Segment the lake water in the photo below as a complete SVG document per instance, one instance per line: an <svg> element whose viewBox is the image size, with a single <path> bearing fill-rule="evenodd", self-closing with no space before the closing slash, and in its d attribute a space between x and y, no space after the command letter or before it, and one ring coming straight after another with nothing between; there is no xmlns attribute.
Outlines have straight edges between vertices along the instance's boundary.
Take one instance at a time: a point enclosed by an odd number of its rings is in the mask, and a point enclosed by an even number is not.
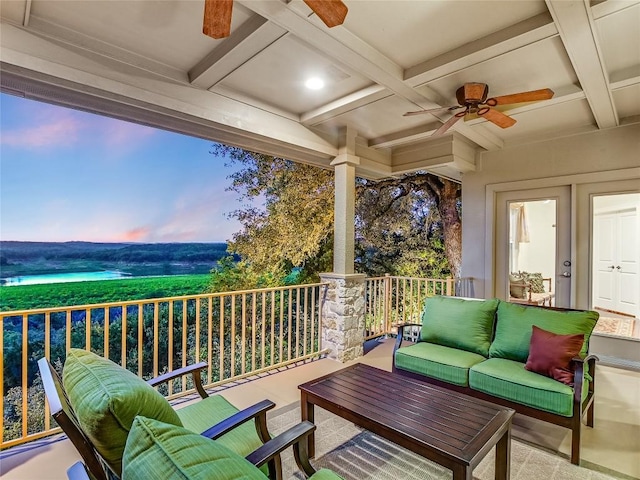
<svg viewBox="0 0 640 480"><path fill-rule="evenodd" d="M3 286L9 286L43 284L75 282L106 280L128 278L133 278L125 273L117 271L98 271L96 272L62 273L56 274L28 275L4 278Z"/></svg>

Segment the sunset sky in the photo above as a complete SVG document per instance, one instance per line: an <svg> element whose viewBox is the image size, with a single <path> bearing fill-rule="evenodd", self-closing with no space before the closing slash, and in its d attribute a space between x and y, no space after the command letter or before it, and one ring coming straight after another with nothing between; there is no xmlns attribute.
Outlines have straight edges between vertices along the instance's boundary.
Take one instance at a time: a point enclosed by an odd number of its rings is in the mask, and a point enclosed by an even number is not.
<svg viewBox="0 0 640 480"><path fill-rule="evenodd" d="M157 242L215 242L228 240L241 226L224 216L240 206L236 193L225 191L230 182L226 177L234 170L224 166L225 160L209 154L212 142L7 95L0 93L0 239L30 241Z"/></svg>

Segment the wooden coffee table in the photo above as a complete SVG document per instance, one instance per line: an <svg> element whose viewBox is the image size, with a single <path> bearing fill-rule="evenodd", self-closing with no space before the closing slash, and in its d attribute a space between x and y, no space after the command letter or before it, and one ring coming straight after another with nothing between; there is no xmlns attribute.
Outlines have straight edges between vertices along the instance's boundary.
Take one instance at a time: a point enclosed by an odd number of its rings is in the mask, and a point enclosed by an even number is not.
<svg viewBox="0 0 640 480"><path fill-rule="evenodd" d="M362 364L357 364L300 385L302 420L314 421L314 405L318 406L443 466L452 470L454 480L473 480L472 471L492 448L496 446L495 480L507 480L510 475L510 449L511 421L515 410L506 408L450 391L422 382ZM309 457L315 456L315 438L312 434L309 438Z"/></svg>

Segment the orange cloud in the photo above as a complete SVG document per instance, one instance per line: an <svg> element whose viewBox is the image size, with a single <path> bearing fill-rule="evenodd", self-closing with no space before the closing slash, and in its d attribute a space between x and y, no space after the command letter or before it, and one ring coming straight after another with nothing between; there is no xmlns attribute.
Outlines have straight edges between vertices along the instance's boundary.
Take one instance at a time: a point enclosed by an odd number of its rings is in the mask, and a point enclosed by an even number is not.
<svg viewBox="0 0 640 480"><path fill-rule="evenodd" d="M151 230L147 227L138 227L123 233L124 234L120 235L117 241L124 242L130 242L139 241L147 238Z"/></svg>

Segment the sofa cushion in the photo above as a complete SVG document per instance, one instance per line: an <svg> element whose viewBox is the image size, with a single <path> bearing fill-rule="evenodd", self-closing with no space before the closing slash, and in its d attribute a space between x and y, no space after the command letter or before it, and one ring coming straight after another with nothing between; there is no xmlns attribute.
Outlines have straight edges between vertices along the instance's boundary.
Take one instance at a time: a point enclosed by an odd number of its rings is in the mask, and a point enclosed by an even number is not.
<svg viewBox="0 0 640 480"><path fill-rule="evenodd" d="M584 342L584 336L581 334L567 335L558 335L539 328L533 325L529 355L525 365L525 369L547 376L568 385L572 385L573 381L574 373L571 369L571 359L577 356Z"/></svg>
<svg viewBox="0 0 640 480"><path fill-rule="evenodd" d="M440 296L436 296L427 299L422 316L422 326L420 334L420 341L451 347L479 354L487 357L491 341L496 310L498 305L498 299L482 300Z"/></svg>
<svg viewBox="0 0 640 480"><path fill-rule="evenodd" d="M469 384L472 389L538 409L568 417L572 417L573 409L573 389L569 386L542 375L526 370L523 363L499 358L492 358L471 367L469 374ZM588 392L588 383L585 379L583 386L583 401Z"/></svg>
<svg viewBox="0 0 640 480"><path fill-rule="evenodd" d="M553 310L504 302L500 302L497 310L496 333L489 350L489 356L493 358L501 358L513 360L524 363L528 357L533 325L553 333L563 335L584 334L584 342L580 351L580 355L586 355L591 334L599 316L598 312L590 311L567 311Z"/></svg>
<svg viewBox="0 0 640 480"><path fill-rule="evenodd" d="M179 417L184 427L192 432L201 433L214 425L238 412L238 409L231 404L223 397L216 394L176 410ZM248 421L217 439L220 444L243 456L247 455L262 445L257 434L254 421ZM262 470L267 473L269 468L265 465Z"/></svg>
<svg viewBox="0 0 640 480"><path fill-rule="evenodd" d="M267 478L262 472L243 458L218 442L209 439L184 428L143 417L137 417L134 421L127 441L123 459L122 480L149 478L193 479L197 478L259 480Z"/></svg>
<svg viewBox="0 0 640 480"><path fill-rule="evenodd" d="M444 346L424 342L420 342L416 344L398 349L395 355L395 366L400 369L420 374L460 386L468 386L469 369L474 365L487 359L475 353Z"/></svg>
<svg viewBox="0 0 640 480"><path fill-rule="evenodd" d="M139 377L111 361L88 351L77 349L69 349L63 370L63 385L82 428L100 454L111 468L120 476L122 456L128 434L135 417L141 415L154 418L166 423L181 425L180 419L166 399Z"/></svg>

